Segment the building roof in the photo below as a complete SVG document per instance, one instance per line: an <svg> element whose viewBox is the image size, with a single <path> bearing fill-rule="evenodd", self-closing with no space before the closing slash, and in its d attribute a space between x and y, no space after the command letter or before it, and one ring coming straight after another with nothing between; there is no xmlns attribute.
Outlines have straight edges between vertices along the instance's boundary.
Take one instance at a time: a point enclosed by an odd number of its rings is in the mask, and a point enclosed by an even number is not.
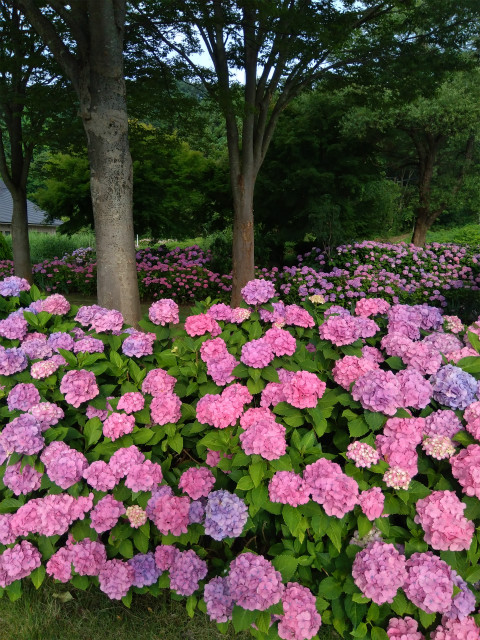
<svg viewBox="0 0 480 640"><path fill-rule="evenodd" d="M13 207L13 201L10 193L4 182L0 180L0 224L11 224ZM43 225L56 227L62 224L62 220L55 219L50 222L45 219L47 214L31 201L27 200L27 205L28 225Z"/></svg>

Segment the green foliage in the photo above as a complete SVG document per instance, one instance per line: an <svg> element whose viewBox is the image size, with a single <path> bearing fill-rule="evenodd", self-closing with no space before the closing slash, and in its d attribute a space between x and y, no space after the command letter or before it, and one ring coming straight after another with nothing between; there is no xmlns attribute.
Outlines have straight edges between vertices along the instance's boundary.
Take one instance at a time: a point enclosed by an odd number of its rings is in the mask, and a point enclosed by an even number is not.
<svg viewBox="0 0 480 640"><path fill-rule="evenodd" d="M10 237L10 243L3 234L0 234L0 260L12 260L11 235Z"/></svg>
<svg viewBox="0 0 480 640"><path fill-rule="evenodd" d="M180 238L202 232L213 214L224 216L229 207L228 178L224 165L192 149L175 134L170 135L150 125L131 120L129 137L133 164L133 208L135 233L161 238ZM70 233L93 224L93 212L90 195L89 166L86 154L69 154L58 153L49 155L42 168L36 167L45 173L44 185L33 194L32 198L52 217L61 217L66 219L60 230Z"/></svg>
<svg viewBox="0 0 480 640"><path fill-rule="evenodd" d="M91 247L95 248L95 235L90 231L67 235L58 233L54 234L48 234L37 232L29 232L30 249L32 264L37 264L46 260L52 260L55 258L61 258L66 254L70 254L75 250L81 248ZM11 236L7 236L6 240L7 246L11 249Z"/></svg>

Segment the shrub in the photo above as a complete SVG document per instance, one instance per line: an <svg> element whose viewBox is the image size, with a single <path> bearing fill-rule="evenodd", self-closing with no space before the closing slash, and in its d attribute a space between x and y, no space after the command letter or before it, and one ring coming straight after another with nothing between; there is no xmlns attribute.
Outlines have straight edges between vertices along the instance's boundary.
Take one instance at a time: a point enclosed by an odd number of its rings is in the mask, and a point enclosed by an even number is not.
<svg viewBox="0 0 480 640"><path fill-rule="evenodd" d="M480 375L478 325L466 328L456 319L446 318L444 333L440 310L426 306L393 306L375 298L356 305L354 313L323 304L318 297L300 307L269 301L273 287L254 280L244 295L260 306L234 310L224 305L199 306L182 327L167 324L176 316L173 302L157 302L139 331L122 330L121 314L95 306L69 310L67 301L55 293L44 301L36 288L15 278L0 283L1 322L0 381L6 404L0 408L3 482L0 505L0 583L12 600L21 596L21 580L28 577L39 587L46 574L85 590L93 585L129 606L133 593L157 593L165 587L184 597L191 616L197 607L225 628L232 618L235 631L247 629L258 639L314 637L320 622L357 638L386 639L386 628L448 631L454 638L467 629L479 636L473 617L478 571L478 510L479 408L477 379Z"/></svg>
<svg viewBox="0 0 480 640"><path fill-rule="evenodd" d="M12 255L11 244L8 243L4 235L0 233L0 260L12 260Z"/></svg>

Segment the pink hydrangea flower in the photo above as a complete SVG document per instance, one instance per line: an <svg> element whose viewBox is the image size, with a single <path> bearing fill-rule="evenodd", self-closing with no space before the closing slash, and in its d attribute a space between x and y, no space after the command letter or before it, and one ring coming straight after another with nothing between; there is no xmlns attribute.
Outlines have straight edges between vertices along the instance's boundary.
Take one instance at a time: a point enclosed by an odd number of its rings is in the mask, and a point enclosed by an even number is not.
<svg viewBox="0 0 480 640"><path fill-rule="evenodd" d="M135 578L135 571L133 567L126 562L116 559L106 561L99 573L99 582L100 590L106 594L111 599L115 599L119 600L126 596Z"/></svg>
<svg viewBox="0 0 480 640"><path fill-rule="evenodd" d="M369 371L375 369L379 369L379 364L371 359L364 358L360 358L356 356L345 356L341 359L336 361L332 371L335 382L347 390L349 390L352 383Z"/></svg>
<svg viewBox="0 0 480 640"><path fill-rule="evenodd" d="M270 344L275 356L280 357L286 355L290 356L294 354L296 350L296 340L289 332L283 329L274 327L268 330L265 334L264 339Z"/></svg>
<svg viewBox="0 0 480 640"><path fill-rule="evenodd" d="M44 536L61 535L67 532L72 522L78 519L83 519L86 513L92 508L93 493L86 497L81 496L76 499L67 494L49 494L42 498L31 499L19 508L12 516L9 523L13 534L17 536L26 536L30 533L37 533Z"/></svg>
<svg viewBox="0 0 480 640"><path fill-rule="evenodd" d="M248 282L241 290L242 296L246 303L252 305L257 305L265 303L276 295L275 288L271 281L263 279L255 279Z"/></svg>
<svg viewBox="0 0 480 640"><path fill-rule="evenodd" d="M19 460L17 463L7 466L4 474L3 481L6 487L12 490L15 495L27 494L40 488L41 482L42 474L29 465L25 465L21 470L21 463Z"/></svg>
<svg viewBox="0 0 480 640"><path fill-rule="evenodd" d="M215 483L215 478L212 472L205 467L192 467L188 469L181 475L178 486L185 493L193 500L197 500L202 497L207 497Z"/></svg>
<svg viewBox="0 0 480 640"><path fill-rule="evenodd" d="M29 575L37 568L41 565L41 553L29 542L24 540L13 547L7 548L0 556L0 586L4 588L12 583Z"/></svg>
<svg viewBox="0 0 480 640"><path fill-rule="evenodd" d="M117 410L122 410L129 414L140 411L144 408L145 400L143 396L140 392L127 392L121 396L117 405Z"/></svg>
<svg viewBox="0 0 480 640"><path fill-rule="evenodd" d="M386 471L383 477L383 480L387 486L393 488L397 490L401 489L408 490L412 478L406 471L398 467L392 467Z"/></svg>
<svg viewBox="0 0 480 640"><path fill-rule="evenodd" d="M104 545L100 542L90 540L89 538L86 538L70 547L71 553L71 560L74 566L75 571L80 575L97 576L107 560L106 549Z"/></svg>
<svg viewBox="0 0 480 640"><path fill-rule="evenodd" d="M60 420L64 418L64 412L59 406L54 403L48 402L42 402L33 406L28 410L39 423L43 432L50 427L56 425Z"/></svg>
<svg viewBox="0 0 480 640"><path fill-rule="evenodd" d="M65 398L66 402L77 408L83 403L94 398L100 393L96 382L95 373L82 369L80 370L68 371L63 377L60 384L60 391L65 394Z"/></svg>
<svg viewBox="0 0 480 640"><path fill-rule="evenodd" d="M145 457L135 445L131 445L130 447L118 449L112 456L109 461L108 466L118 482L123 477L124 477L134 465L141 464L145 459Z"/></svg>
<svg viewBox="0 0 480 640"><path fill-rule="evenodd" d="M50 480L65 490L81 480L83 473L88 466L87 460L82 453L70 447L62 441L52 441L43 451L40 458L45 465L46 472Z"/></svg>
<svg viewBox="0 0 480 640"><path fill-rule="evenodd" d="M129 488L134 492L143 491L151 491L163 480L163 476L161 466L157 463L152 462L147 459L140 463L130 466L125 481L125 486Z"/></svg>
<svg viewBox="0 0 480 640"><path fill-rule="evenodd" d="M480 445L471 444L454 456L449 459L452 467L452 474L459 482L464 493L469 496L475 496L480 499L480 474L477 472L480 467Z"/></svg>
<svg viewBox="0 0 480 640"><path fill-rule="evenodd" d="M203 424L209 424L217 428L224 428L235 425L237 421L243 413L244 405L252 401L253 398L246 387L238 383L234 383L226 388L220 395L205 394L198 402L196 408L197 420Z"/></svg>
<svg viewBox="0 0 480 640"><path fill-rule="evenodd" d="M181 417L181 399L174 393L170 392L166 392L154 397L150 405L151 418L153 423L160 425L164 425L170 423L175 423L179 421Z"/></svg>
<svg viewBox="0 0 480 640"><path fill-rule="evenodd" d="M71 548L61 547L57 552L52 555L46 564L46 573L55 579L63 583L68 582L72 577L72 553Z"/></svg>
<svg viewBox="0 0 480 640"><path fill-rule="evenodd" d="M449 410L443 410L435 411L425 418L424 434L428 436L446 436L451 438L463 428L460 420L453 411L448 409ZM469 408L468 407L465 411L465 418L467 420L466 414Z"/></svg>
<svg viewBox="0 0 480 640"><path fill-rule="evenodd" d="M311 491L312 499L322 505L327 515L334 516L341 518L358 503L358 484L354 479L344 474L339 465L331 461L324 458L319 458L316 462L306 466L304 473L304 479Z"/></svg>
<svg viewBox="0 0 480 640"><path fill-rule="evenodd" d="M231 619L233 610L234 602L229 590L227 578L215 577L206 584L204 588L204 599L206 606L207 614L211 620L219 623L227 621Z"/></svg>
<svg viewBox="0 0 480 640"><path fill-rule="evenodd" d="M149 318L154 324L165 326L165 325L170 323L175 324L179 324L179 306L171 299L166 298L154 302L150 307L148 312Z"/></svg>
<svg viewBox="0 0 480 640"><path fill-rule="evenodd" d="M106 418L103 424L103 432L104 436L109 438L113 441L121 437L126 434L132 433L135 425L135 420L134 416L114 412L110 416Z"/></svg>
<svg viewBox="0 0 480 640"><path fill-rule="evenodd" d="M186 497L178 497L166 494L156 499L155 503L150 512L147 509L147 514L164 536L171 532L176 537L187 532L189 521L189 512L190 500Z"/></svg>
<svg viewBox="0 0 480 640"><path fill-rule="evenodd" d="M394 415L399 407L403 404L403 400L399 383L394 374L390 371L384 371L379 369L370 371L358 378L353 387L352 392L353 398L361 403L364 408L374 412L380 412L389 415Z"/></svg>
<svg viewBox="0 0 480 640"><path fill-rule="evenodd" d="M422 609L427 613L447 613L451 607L453 591L452 571L448 564L430 552L418 553L413 554L406 563L407 575L403 588L406 595L414 605Z"/></svg>
<svg viewBox="0 0 480 640"><path fill-rule="evenodd" d="M438 460L447 459L451 457L455 454L455 447L453 442L449 437L440 435L425 438L422 444L422 447L427 454Z"/></svg>
<svg viewBox="0 0 480 640"><path fill-rule="evenodd" d="M98 533L102 533L111 529L117 524L119 517L127 512L122 502L115 499L112 495L109 494L100 499L93 509L90 514L92 527Z"/></svg>
<svg viewBox="0 0 480 640"><path fill-rule="evenodd" d="M108 464L103 461L99 460L91 463L83 472L83 477L91 487L99 491L108 491L113 489L117 483L117 479Z"/></svg>
<svg viewBox="0 0 480 640"><path fill-rule="evenodd" d="M31 365L30 372L32 378L37 379L43 379L47 378L57 371L61 365L56 359L52 358L45 361L36 362Z"/></svg>
<svg viewBox="0 0 480 640"><path fill-rule="evenodd" d="M42 311L52 314L57 315L63 315L69 312L70 308L70 304L64 296L60 294L52 294L42 301Z"/></svg>
<svg viewBox="0 0 480 640"><path fill-rule="evenodd" d="M187 334L192 337L201 336L207 333L214 337L219 335L222 330L217 321L207 314L190 315L186 318L184 327Z"/></svg>
<svg viewBox="0 0 480 640"><path fill-rule="evenodd" d="M285 454L287 445L285 436L286 432L285 427L274 420L260 419L252 424L250 427L239 436L242 448L247 455L257 454L268 460L278 459Z"/></svg>
<svg viewBox="0 0 480 640"><path fill-rule="evenodd" d="M447 551L456 551L469 550L475 529L474 523L466 519L463 514L466 507L452 491L435 491L425 498L418 500L416 504L417 515L414 520L421 525L425 533L425 540L433 549Z"/></svg>
<svg viewBox="0 0 480 640"><path fill-rule="evenodd" d="M228 587L231 595L236 604L247 610L265 610L280 601L284 591L281 574L275 570L272 564L262 556L256 555L250 552L241 554L231 562L228 577Z"/></svg>
<svg viewBox="0 0 480 640"><path fill-rule="evenodd" d="M24 411L28 411L33 406L40 402L40 395L33 383L21 383L14 386L9 393L7 397L7 404L9 411L19 410Z"/></svg>
<svg viewBox="0 0 480 640"><path fill-rule="evenodd" d="M349 316L330 315L327 319L319 328L319 334L322 339L328 340L337 346L341 346L354 343L360 336L361 328L356 318Z"/></svg>
<svg viewBox="0 0 480 640"><path fill-rule="evenodd" d="M386 314L391 305L386 301L381 298L362 298L358 300L355 306L355 312L357 316L369 317L370 315Z"/></svg>
<svg viewBox="0 0 480 640"><path fill-rule="evenodd" d="M138 528L146 523L147 519L146 511L137 505L133 505L126 508L126 515L130 523L133 528Z"/></svg>
<svg viewBox="0 0 480 640"><path fill-rule="evenodd" d="M303 479L293 471L277 471L270 480L268 488L270 501L285 504L289 504L295 507L302 504L308 504L310 497L310 489Z"/></svg>
<svg viewBox="0 0 480 640"><path fill-rule="evenodd" d="M436 628L431 635L431 640L480 640L480 629L476 624L474 618L468 617L462 620L447 620Z"/></svg>
<svg viewBox="0 0 480 640"><path fill-rule="evenodd" d="M406 408L409 407L416 409L424 409L429 403L433 394L433 389L429 381L428 382L418 370L409 367L406 369L398 372L394 375L399 386L401 399L401 406Z"/></svg>
<svg viewBox="0 0 480 640"><path fill-rule="evenodd" d="M358 500L362 511L368 519L372 521L382 516L385 498L380 488L378 487L372 487L371 489L361 492Z"/></svg>
<svg viewBox="0 0 480 640"><path fill-rule="evenodd" d="M315 408L319 400L323 395L326 389L326 384L322 381L314 374L307 371L295 371L288 381L283 383L283 393L287 402L293 406L300 409L309 408Z"/></svg>
<svg viewBox="0 0 480 640"><path fill-rule="evenodd" d="M207 565L205 561L200 558L192 549L175 554L174 560L170 568L170 588L180 595L190 596L198 589L199 581L203 579L207 574Z"/></svg>
<svg viewBox="0 0 480 640"><path fill-rule="evenodd" d="M161 369L152 369L147 374L142 383L142 392L151 394L154 397L168 392L172 392L176 383L176 379L165 371Z"/></svg>
<svg viewBox="0 0 480 640"><path fill-rule="evenodd" d="M285 640L309 640L316 635L321 625L321 617L316 608L316 599L309 589L297 583L289 582L286 587L282 596L282 601L284 614L279 616L278 631L279 637Z"/></svg>
<svg viewBox="0 0 480 640"><path fill-rule="evenodd" d="M380 606L386 602L392 603L399 588L402 588L407 578L405 557L398 552L394 545L381 542L375 542L370 544L356 555L352 568L352 574L356 584L365 597L370 598Z"/></svg>
<svg viewBox="0 0 480 640"><path fill-rule="evenodd" d="M243 344L240 359L243 363L250 367L257 368L263 368L268 366L274 358L274 353L270 343L265 337L258 339Z"/></svg>
<svg viewBox="0 0 480 640"><path fill-rule="evenodd" d="M157 567L162 571L169 571L171 567L172 567L176 557L180 553L178 549L172 545L157 545L155 552L155 562Z"/></svg>
<svg viewBox="0 0 480 640"><path fill-rule="evenodd" d="M418 625L417 621L407 615L405 618L390 618L387 633L389 640L425 640L424 636L418 629Z"/></svg>
<svg viewBox="0 0 480 640"><path fill-rule="evenodd" d="M349 444L347 448L346 456L353 461L357 467L363 467L368 468L373 464L377 464L380 457L378 452L371 446L366 443L356 441Z"/></svg>

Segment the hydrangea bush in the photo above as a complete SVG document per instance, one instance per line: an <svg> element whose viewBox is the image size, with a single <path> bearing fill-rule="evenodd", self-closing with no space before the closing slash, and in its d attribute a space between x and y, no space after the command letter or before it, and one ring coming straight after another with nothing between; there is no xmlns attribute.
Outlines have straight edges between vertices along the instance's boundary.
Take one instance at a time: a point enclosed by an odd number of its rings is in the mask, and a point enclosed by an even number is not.
<svg viewBox="0 0 480 640"><path fill-rule="evenodd" d="M0 590L14 600L22 595L22 579L30 579L37 588L48 578L83 589L96 588L129 606L133 595L169 589L185 599L190 616L199 608L224 631L231 623L236 631L247 629L259 640L307 640L315 638L321 625L332 625L342 637L413 640L472 640L480 638L476 612L479 580L480 463L479 326L443 318L440 309L425 305L392 305L378 298L358 302L349 309L326 304L318 294L301 306L279 303L272 282L254 280L244 289L245 305L235 310L222 303L198 304L183 326L178 325L178 310L173 300L158 300L137 329L126 327L120 313L96 306L72 308L59 293L45 297L18 277L0 281L1 482L0 487Z"/></svg>

